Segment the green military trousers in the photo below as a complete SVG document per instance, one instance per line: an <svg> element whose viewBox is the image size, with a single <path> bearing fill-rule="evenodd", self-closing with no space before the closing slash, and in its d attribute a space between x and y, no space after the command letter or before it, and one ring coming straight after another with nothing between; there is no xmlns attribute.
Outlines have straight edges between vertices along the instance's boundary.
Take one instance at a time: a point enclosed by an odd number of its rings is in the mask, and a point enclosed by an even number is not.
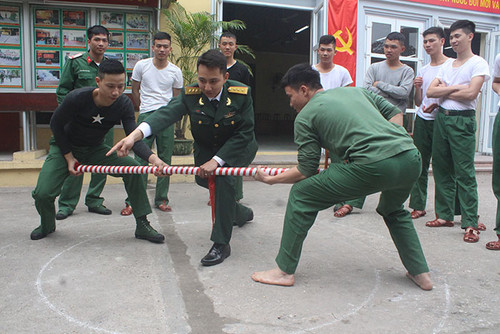
<svg viewBox="0 0 500 334"><path fill-rule="evenodd" d="M433 136L434 120L426 120L417 116L415 119L413 135L414 144L418 149L422 158L422 168L420 176L412 189L409 203L409 207L415 210L423 211L426 207L428 179L428 173L432 152L432 144Z"/></svg>
<svg viewBox="0 0 500 334"><path fill-rule="evenodd" d="M155 135L152 135L142 140L151 148L156 139L156 144L157 154L160 159L169 165L171 165L174 143L174 124L166 129ZM157 207L163 203L167 204L169 203L168 194L170 182L170 177L157 177L154 204ZM139 124L145 120L155 112L140 113L137 120L137 124ZM135 158L141 166L147 166L149 163L136 155ZM148 174L142 174L144 184L147 185ZM130 202L127 197L126 202L131 206Z"/></svg>
<svg viewBox="0 0 500 334"><path fill-rule="evenodd" d="M74 211L79 201L83 180L83 175L79 176L68 176L62 186L61 193L59 199L59 210L69 215ZM104 198L100 197L106 182L106 174L92 174L90 181L89 186L85 200L85 204L89 207L98 207L103 204ZM113 146L114 138L114 129L109 130L104 139L104 145Z"/></svg>
<svg viewBox="0 0 500 334"><path fill-rule="evenodd" d="M383 218L398 251L403 264L411 275L417 275L429 271L420 243L409 212L403 208L403 204L408 197L411 190L421 171L421 161L419 151L415 148L375 163L365 164L350 163L346 164L331 164L327 170L296 183L291 187L287 206L280 248L276 261L280 269L286 273L293 274L298 264L304 240L309 230L312 226L319 211L327 208L339 202L375 193L380 191L381 193L377 211Z"/></svg>
<svg viewBox="0 0 500 334"><path fill-rule="evenodd" d="M225 244L229 244L232 233L233 225L241 225L248 220L251 210L236 201L236 188L235 190L236 177L232 176L217 176L215 179L215 220L211 235L211 239L214 243ZM196 176L195 178L197 184L208 189L208 180Z"/></svg>
<svg viewBox="0 0 500 334"><path fill-rule="evenodd" d="M59 148L55 143L55 139L51 137L49 153L44 163L40 172L35 190L32 193L37 211L40 215L42 228L45 233L52 231L55 225L55 199L60 193L64 182L69 176L67 163ZM107 165L128 166L135 166L139 164L133 158L129 157L120 158L114 153L108 157L104 155L109 151L110 147L104 144L93 147L73 147L72 153L77 160L83 164ZM134 208L133 213L136 218L144 216L152 212L146 193L146 189L142 180L141 175L135 174L125 174L123 175L111 175L117 177L122 177L123 179L126 191Z"/></svg>
<svg viewBox="0 0 500 334"><path fill-rule="evenodd" d="M436 116L433 137L432 156L435 185L435 209L437 217L446 220L453 221L457 194L462 218L462 228L472 227L477 228L478 220L478 197L474 161L476 142L476 121L475 116L468 116L446 115L440 111Z"/></svg>
<svg viewBox="0 0 500 334"><path fill-rule="evenodd" d="M492 183L493 191L497 200L497 204L496 225L495 230L498 235L500 235L500 109L496 116L493 128L492 140L493 154L493 168Z"/></svg>

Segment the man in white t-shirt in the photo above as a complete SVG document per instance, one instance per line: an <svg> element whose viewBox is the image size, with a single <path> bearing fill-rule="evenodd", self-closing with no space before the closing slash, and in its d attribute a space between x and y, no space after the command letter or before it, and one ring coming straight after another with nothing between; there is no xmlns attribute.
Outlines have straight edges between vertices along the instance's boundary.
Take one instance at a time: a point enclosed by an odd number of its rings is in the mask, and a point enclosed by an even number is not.
<svg viewBox="0 0 500 334"><path fill-rule="evenodd" d="M325 90L339 87L343 87L351 85L353 81L348 70L340 65L333 63L333 58L336 53L336 41L333 35L324 35L320 37L317 52L320 62L312 67L320 73L320 80L322 85Z"/></svg>
<svg viewBox="0 0 500 334"><path fill-rule="evenodd" d="M463 240L467 242L475 242L479 241L478 218L478 198L474 162L476 143L475 131L477 127L475 113L477 98L484 83L490 77L488 63L482 58L473 54L471 46L475 30L475 24L467 20L460 20L453 23L450 28L450 43L458 57L454 61L443 64L436 77L431 83L427 91L427 96L431 98L439 98L441 102L436 116L433 140L432 152L433 170L435 182L435 203L436 219L425 223L428 227L454 226L455 196L457 192L462 217L461 224L465 232Z"/></svg>
<svg viewBox="0 0 500 334"><path fill-rule="evenodd" d="M419 178L412 189L409 205L413 210L411 214L412 219L420 218L426 214L426 206L428 177L428 173L432 152L432 144L434 121L439 104L439 99L431 98L427 97L426 92L430 84L435 78L443 64L454 60L445 56L442 51L445 41L445 37L444 30L439 27L431 27L423 32L424 41L423 42L425 51L431 57L431 62L419 70L417 76L414 80L415 93L414 97L415 105L419 106L414 124L413 137L415 145L420 151L422 158L422 170Z"/></svg>
<svg viewBox="0 0 500 334"><path fill-rule="evenodd" d="M495 118L492 135L493 166L492 185L497 201L496 225L495 229L498 239L498 240L489 242L486 244L486 248L492 250L500 250L500 102L499 104L499 110ZM495 59L493 75L493 81L492 88L500 97L500 54L498 54Z"/></svg>
<svg viewBox="0 0 500 334"><path fill-rule="evenodd" d="M162 32L158 32L153 37L153 42L152 49L154 56L151 58L140 60L134 67L132 75L132 96L134 101L139 107L140 113L137 120L137 124L139 124L153 114L155 110L169 103L171 99L179 94L183 85L183 79L181 70L175 65L169 62L168 59L172 49L171 44L171 37L168 33ZM157 153L161 160L170 165L173 151L174 139L174 126L171 126L157 134L143 139L150 148L156 139ZM172 209L168 204L169 177L159 177L157 180L154 204L156 208L169 213ZM131 215L133 209L127 199L126 206L121 212L122 215ZM136 156L136 160L143 165L147 165L147 162ZM143 175L144 182L147 183L147 175Z"/></svg>

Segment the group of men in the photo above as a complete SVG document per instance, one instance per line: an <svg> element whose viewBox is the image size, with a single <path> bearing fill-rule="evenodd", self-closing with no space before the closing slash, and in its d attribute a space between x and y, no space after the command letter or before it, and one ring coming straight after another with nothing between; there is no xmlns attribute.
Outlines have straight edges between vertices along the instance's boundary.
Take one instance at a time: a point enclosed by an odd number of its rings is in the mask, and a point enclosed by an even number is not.
<svg viewBox="0 0 500 334"><path fill-rule="evenodd" d="M284 76L281 85L298 115L295 121L295 141L298 145L298 166L272 177L259 168L255 179L268 184L294 183L290 191L285 217L280 250L276 259L277 268L252 274L254 281L287 286L292 285L305 238L319 211L336 204L381 192L377 211L384 219L410 279L424 290L433 289L429 269L409 212L402 207L418 179L423 177L422 167L426 168L414 141L403 127L403 104L389 100L390 93L395 91L390 83L377 78L377 73L387 71L408 71L390 50L404 49L404 41L397 35L390 35L386 40L387 58L384 69L373 68L370 89L347 87L353 80L340 80L340 88L324 90L321 79L333 69L342 70L340 66L321 62L312 68L309 64L294 65ZM140 124L135 128L133 105L123 94L125 79L124 67L117 61L101 60L96 79L97 88L91 87L72 90L57 108L51 121L54 136L36 188L33 193L42 224L30 234L32 239L40 239L55 231L55 199L60 193L63 180L69 175L80 175L75 169L76 162L106 165L137 165L147 162L161 169L168 164L171 155L163 158L152 153L149 146L152 139L165 132L172 139L171 126L185 115L189 115L194 142L194 164L200 168L195 183L208 188L208 179L216 168L223 166L245 167L251 163L257 151L254 129L253 105L249 87L239 81L229 80L231 71L239 73L244 81L243 70L234 59L237 38L230 34L220 37L220 50L209 50L199 57L197 64L197 83L182 88L182 80L176 80L177 68L165 73L170 79L169 86L160 86L161 72L169 68L169 62L159 60L171 51L170 40L166 35L154 36L154 58L140 62L132 77L133 98L141 107ZM440 140L447 144L438 149L448 152L448 164L441 167L445 185L440 200L454 201L457 185L470 194L459 196L466 233L463 240L472 242L477 233L477 205L470 173L457 171L451 130L475 132L472 121L475 102L459 105L467 97L472 97L488 77L476 56L467 52L474 33L473 22L458 21L451 26L451 43L458 56L456 60L447 62L443 57L431 55L431 66L449 65L446 73L441 69L434 79L427 75L415 80L422 112L427 114L436 110L432 97L441 99L437 121L444 123ZM208 267L223 262L231 253L230 242L233 225L240 226L253 219L253 210L240 204L236 176L215 177L214 223L211 235L213 246L200 262ZM145 181L141 175L122 175L129 200L126 209L135 216L137 224L135 237L162 243L165 238L150 226L146 216L152 211L147 198ZM127 136L112 147L102 142L106 134L120 120ZM323 172L317 173L323 147L339 160ZM480 68L463 72L472 73L468 82L449 75L465 68L471 59ZM147 95L167 92L167 103L146 107ZM330 63L335 51L335 39L321 43L318 53L323 52ZM170 211L167 198L156 190L155 205L163 211ZM424 35L426 45L442 43L442 37L434 30ZM444 219L447 227L449 209L454 207L447 202L434 222ZM488 243L489 249L498 249L500 241ZM128 157L131 148L142 162ZM467 149L472 148L472 171L475 145L468 143ZM433 158L436 153L436 135L433 135ZM425 206L414 206L415 211L425 211ZM445 100L459 101L448 105L441 103ZM462 156L471 157L461 146ZM493 88L498 92L500 79ZM496 232L500 233L498 217ZM88 58L89 64L96 59ZM499 196L497 183L495 193ZM494 138L499 136L497 129Z"/></svg>

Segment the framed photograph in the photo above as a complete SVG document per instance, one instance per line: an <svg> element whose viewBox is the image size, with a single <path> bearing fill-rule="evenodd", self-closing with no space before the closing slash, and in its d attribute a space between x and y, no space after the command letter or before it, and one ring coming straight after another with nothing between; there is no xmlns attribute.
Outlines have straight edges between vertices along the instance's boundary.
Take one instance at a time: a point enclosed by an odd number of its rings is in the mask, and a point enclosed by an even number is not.
<svg viewBox="0 0 500 334"><path fill-rule="evenodd" d="M110 32L109 44L108 48L111 49L123 49L124 45L124 33L122 32Z"/></svg>
<svg viewBox="0 0 500 334"><path fill-rule="evenodd" d="M40 46L59 47L60 45L60 34L59 30L53 29L42 29L38 28L36 29L35 30L35 40L36 38L35 44L36 46Z"/></svg>
<svg viewBox="0 0 500 334"><path fill-rule="evenodd" d="M36 50L36 67L56 68L60 68L60 51L58 50Z"/></svg>
<svg viewBox="0 0 500 334"><path fill-rule="evenodd" d="M121 62L123 65L124 61L124 57L123 53L118 53L118 52L116 53L105 53L105 56L109 58L107 59L113 60L117 60Z"/></svg>
<svg viewBox="0 0 500 334"><path fill-rule="evenodd" d="M124 29L124 14L122 13L108 12L100 12L100 24L104 26L109 29Z"/></svg>
<svg viewBox="0 0 500 334"><path fill-rule="evenodd" d="M85 30L63 30L62 33L63 47L81 48L85 48L87 39Z"/></svg>
<svg viewBox="0 0 500 334"><path fill-rule="evenodd" d="M59 70L37 69L36 72L36 85L37 87L46 88L57 88L60 76L60 72Z"/></svg>
<svg viewBox="0 0 500 334"><path fill-rule="evenodd" d="M0 67L16 67L20 68L21 66L21 57L20 59L21 54L19 49L0 49Z"/></svg>
<svg viewBox="0 0 500 334"><path fill-rule="evenodd" d="M66 62L69 58L78 54L80 54L84 52L82 51L63 51L63 59L62 57L63 66L64 66Z"/></svg>
<svg viewBox="0 0 500 334"><path fill-rule="evenodd" d="M0 87L12 87L17 88L22 87L21 73L21 69L0 69Z"/></svg>
<svg viewBox="0 0 500 334"><path fill-rule="evenodd" d="M127 78L126 82L126 86L129 88L131 87L132 79L131 80L132 75L132 71L126 71Z"/></svg>
<svg viewBox="0 0 500 334"><path fill-rule="evenodd" d="M19 8L15 7L12 7L0 6L0 24L5 25L19 25L20 16L19 15Z"/></svg>
<svg viewBox="0 0 500 334"><path fill-rule="evenodd" d="M129 30L137 30L148 31L149 29L149 15L145 14L127 14L126 17L126 29Z"/></svg>
<svg viewBox="0 0 500 334"><path fill-rule="evenodd" d="M75 11L63 10L63 27L76 27L85 28L86 26L86 12L84 11Z"/></svg>
<svg viewBox="0 0 500 334"><path fill-rule="evenodd" d="M39 9L35 10L35 26L52 27L59 27L60 22L59 17L59 10Z"/></svg>
<svg viewBox="0 0 500 334"><path fill-rule="evenodd" d="M7 46L20 46L20 30L19 28L9 27L1 27L0 30L0 45Z"/></svg>
<svg viewBox="0 0 500 334"><path fill-rule="evenodd" d="M149 54L141 53L127 53L126 64L126 69L129 70L133 70L133 69L138 61L144 59L149 58Z"/></svg>
<svg viewBox="0 0 500 334"><path fill-rule="evenodd" d="M138 50L147 50L149 49L148 38L148 34L146 33L127 33L127 49Z"/></svg>

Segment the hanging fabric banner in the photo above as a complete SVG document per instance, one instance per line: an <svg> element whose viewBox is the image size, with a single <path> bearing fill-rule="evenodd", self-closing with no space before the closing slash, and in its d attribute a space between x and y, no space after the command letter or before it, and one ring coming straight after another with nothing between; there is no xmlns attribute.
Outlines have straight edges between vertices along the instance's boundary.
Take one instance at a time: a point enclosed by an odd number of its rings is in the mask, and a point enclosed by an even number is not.
<svg viewBox="0 0 500 334"><path fill-rule="evenodd" d="M358 0L330 0L328 8L328 34L333 35L336 40L336 47L337 53L334 58L333 62L344 67L349 71L355 84L356 76L356 67L357 31L357 20Z"/></svg>

